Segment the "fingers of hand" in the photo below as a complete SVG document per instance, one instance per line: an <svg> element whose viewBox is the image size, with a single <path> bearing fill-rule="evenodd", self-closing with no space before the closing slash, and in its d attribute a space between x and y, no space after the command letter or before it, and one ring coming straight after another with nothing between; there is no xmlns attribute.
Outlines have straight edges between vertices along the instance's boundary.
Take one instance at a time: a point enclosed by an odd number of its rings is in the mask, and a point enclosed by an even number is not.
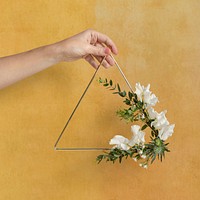
<svg viewBox="0 0 200 200"><path fill-rule="evenodd" d="M117 54L118 52L117 48L114 42L107 36L101 33L99 33L97 32L98 37L97 38L97 42L99 43L103 43L111 49L112 53Z"/></svg>
<svg viewBox="0 0 200 200"><path fill-rule="evenodd" d="M113 59L109 56L107 56L105 60L104 59L103 63L102 60L104 57L99 56L95 56L93 57L92 55L88 55L85 57L84 58L90 65L96 69L97 69L100 63L102 62L102 64L101 65L105 68L107 69L108 68L113 65L114 63ZM113 64L111 64L112 62Z"/></svg>
<svg viewBox="0 0 200 200"><path fill-rule="evenodd" d="M112 53L117 54L117 48L113 41L107 36L94 30L92 30L90 29L85 32L88 37L88 35L90 36L88 41L89 43L87 46L86 55L85 60L89 62L94 68L97 68L99 64L106 55L106 59L105 59L102 64L105 68L109 68L109 67L114 65L114 61L110 55L108 55Z"/></svg>
<svg viewBox="0 0 200 200"><path fill-rule="evenodd" d="M105 47L99 46L98 47L95 43L94 45L90 45L87 51L88 54L91 54L97 56L106 56L107 55L107 51L108 51Z"/></svg>
<svg viewBox="0 0 200 200"><path fill-rule="evenodd" d="M108 48L109 47L112 52L112 53L117 54L118 52L117 48L114 42L106 35L91 29L88 29L86 32L88 36L89 33L90 37L90 42L92 42L92 44L99 43L105 44Z"/></svg>
<svg viewBox="0 0 200 200"><path fill-rule="evenodd" d="M114 65L114 62L110 55L107 55L105 60L104 60L102 64L105 68L109 68L109 67ZM94 55L94 56L100 63L102 61L103 57L102 56ZM97 42L95 46L99 48L103 48L104 46L102 44L98 43Z"/></svg>
<svg viewBox="0 0 200 200"><path fill-rule="evenodd" d="M93 67L96 69L97 69L99 64L97 62L93 57L93 56L89 54L90 55L88 55L85 57L84 57L87 62Z"/></svg>

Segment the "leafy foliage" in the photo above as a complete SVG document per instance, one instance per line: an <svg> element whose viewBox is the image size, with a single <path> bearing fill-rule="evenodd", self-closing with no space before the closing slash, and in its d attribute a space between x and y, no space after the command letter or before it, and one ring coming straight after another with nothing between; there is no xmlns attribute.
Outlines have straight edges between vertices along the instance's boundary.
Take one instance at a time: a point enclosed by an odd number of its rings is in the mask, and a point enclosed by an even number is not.
<svg viewBox="0 0 200 200"><path fill-rule="evenodd" d="M167 147L168 143L166 143L158 137L158 130L156 130L154 126L151 125L154 120L150 119L149 115L143 102L138 100L137 96L134 92L122 90L119 84L114 84L112 80L110 80L99 78L99 83L103 85L107 89L113 91L113 93L118 95L124 99L123 101L127 108L121 109L116 112L119 117L127 122L139 121L143 123L141 130L145 130L147 128L151 128L151 141L146 144L135 145L131 147L127 150L122 150L116 147L107 152L105 150L104 154L99 155L96 160L99 164L103 160L110 161L114 163L117 159L121 163L123 159L129 157L135 160L142 160L141 166L146 167L150 161L150 163L153 163L157 156L157 158L162 161L163 157L165 157L165 152L169 152L169 149Z"/></svg>

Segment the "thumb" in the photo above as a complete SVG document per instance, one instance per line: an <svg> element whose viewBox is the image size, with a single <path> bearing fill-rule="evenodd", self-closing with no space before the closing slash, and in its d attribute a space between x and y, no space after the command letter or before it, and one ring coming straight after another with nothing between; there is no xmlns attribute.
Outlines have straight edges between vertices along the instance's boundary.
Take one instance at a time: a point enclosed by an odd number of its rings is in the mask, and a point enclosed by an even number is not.
<svg viewBox="0 0 200 200"><path fill-rule="evenodd" d="M89 52L87 53L97 56L105 56L109 54L110 54L110 49L108 47L104 47L94 46L90 45Z"/></svg>

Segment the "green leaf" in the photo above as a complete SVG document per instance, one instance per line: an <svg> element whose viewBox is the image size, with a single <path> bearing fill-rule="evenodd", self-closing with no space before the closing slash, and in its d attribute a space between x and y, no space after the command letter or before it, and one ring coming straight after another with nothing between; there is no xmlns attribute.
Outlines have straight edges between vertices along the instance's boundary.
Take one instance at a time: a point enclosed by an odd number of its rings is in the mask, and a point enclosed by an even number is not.
<svg viewBox="0 0 200 200"><path fill-rule="evenodd" d="M123 92L119 92L119 94L121 97L125 97L126 96L126 92L124 90Z"/></svg>
<svg viewBox="0 0 200 200"><path fill-rule="evenodd" d="M132 113L133 115L132 110L129 109L127 112L128 112L128 114L132 115Z"/></svg>
<svg viewBox="0 0 200 200"><path fill-rule="evenodd" d="M119 159L119 163L123 162L122 161L122 156L120 156Z"/></svg>
<svg viewBox="0 0 200 200"><path fill-rule="evenodd" d="M98 81L100 82L98 83L103 83L103 80L101 78L100 76Z"/></svg>
<svg viewBox="0 0 200 200"><path fill-rule="evenodd" d="M131 105L130 102L130 100L126 98L123 102L127 105Z"/></svg>
<svg viewBox="0 0 200 200"><path fill-rule="evenodd" d="M132 92L129 91L128 94L130 100L132 100L133 96Z"/></svg>
<svg viewBox="0 0 200 200"><path fill-rule="evenodd" d="M105 87L109 85L108 83L104 83L103 86L105 86Z"/></svg>
<svg viewBox="0 0 200 200"><path fill-rule="evenodd" d="M136 112L138 109L134 104L131 108L133 112Z"/></svg>
<svg viewBox="0 0 200 200"><path fill-rule="evenodd" d="M155 135L153 129L151 132L152 137L156 136Z"/></svg>
<svg viewBox="0 0 200 200"><path fill-rule="evenodd" d="M121 89L118 83L117 85L119 93L120 91L121 93Z"/></svg>
<svg viewBox="0 0 200 200"><path fill-rule="evenodd" d="M109 80L111 81L109 82L111 87L113 84L112 80Z"/></svg>
<svg viewBox="0 0 200 200"><path fill-rule="evenodd" d="M136 93L132 94L134 95L134 99L137 100L139 100L137 98L137 94Z"/></svg>
<svg viewBox="0 0 200 200"><path fill-rule="evenodd" d="M146 124L142 126L141 130L143 130L147 128L148 126Z"/></svg>
<svg viewBox="0 0 200 200"><path fill-rule="evenodd" d="M140 109L141 108L143 107L143 102L139 101L138 100L137 105Z"/></svg>
<svg viewBox="0 0 200 200"><path fill-rule="evenodd" d="M105 158L104 155L99 155L96 159L97 163L99 164L102 160L103 159Z"/></svg>
<svg viewBox="0 0 200 200"><path fill-rule="evenodd" d="M153 163L156 158L156 154L155 153L152 157L151 164Z"/></svg>

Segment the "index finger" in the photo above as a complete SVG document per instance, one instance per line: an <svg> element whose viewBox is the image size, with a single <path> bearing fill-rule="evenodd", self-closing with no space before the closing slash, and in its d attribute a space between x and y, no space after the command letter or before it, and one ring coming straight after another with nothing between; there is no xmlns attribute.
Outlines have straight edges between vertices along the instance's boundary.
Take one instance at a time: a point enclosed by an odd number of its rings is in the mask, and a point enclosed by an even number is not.
<svg viewBox="0 0 200 200"><path fill-rule="evenodd" d="M97 40L99 43L103 43L107 46L111 48L111 51L115 54L119 53L118 52L117 48L115 44L107 35L97 32L96 31L97 36Z"/></svg>

